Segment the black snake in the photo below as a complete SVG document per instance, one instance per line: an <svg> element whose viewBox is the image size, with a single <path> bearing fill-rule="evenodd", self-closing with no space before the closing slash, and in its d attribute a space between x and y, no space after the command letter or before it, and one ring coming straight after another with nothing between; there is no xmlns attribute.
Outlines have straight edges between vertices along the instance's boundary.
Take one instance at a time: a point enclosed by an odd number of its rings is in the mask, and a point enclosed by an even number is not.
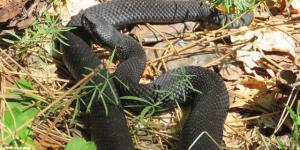
<svg viewBox="0 0 300 150"><path fill-rule="evenodd" d="M208 69L194 66L185 67L167 72L151 83L149 84L138 84L144 69L146 61L146 55L141 45L132 37L121 34L117 29L134 24L147 22L154 23L171 23L189 21L205 21L219 26L231 22L234 18L219 11L215 8L208 5L203 2L192 0L113 0L89 8L72 18L68 25L77 28L64 34L68 39L69 46L62 45L63 55L63 60L73 77L77 80L81 79L84 75L90 72L84 67L95 68L100 64L100 59L91 50L89 43L92 40L111 49L116 49L117 56L121 61L115 73L116 77L124 83L121 83L115 80L109 80L111 87L104 90L103 92L106 96L100 97L96 97L91 108L91 132L98 149L133 149L133 146L121 106L110 102L112 98L127 95L131 95L156 102L160 102L165 107L176 104L177 101L180 104L190 101L192 106L192 110L187 119L182 130L182 135L180 141L180 149L187 149L203 131L208 132L215 140L219 145L222 140L222 132L224 120L227 114L229 102L228 93L222 79L214 72ZM205 134L193 145L192 149L219 149ZM252 20L254 14L248 13L237 21L229 25L230 28L234 28L249 24ZM94 76L92 80L96 83L104 82L107 80L99 76ZM101 100L106 100L108 109L108 116L106 116L104 107ZM143 104L143 102L135 101L127 101L123 105L134 104ZM104 75L108 72L104 68L99 72ZM124 84L130 88L124 88Z"/></svg>

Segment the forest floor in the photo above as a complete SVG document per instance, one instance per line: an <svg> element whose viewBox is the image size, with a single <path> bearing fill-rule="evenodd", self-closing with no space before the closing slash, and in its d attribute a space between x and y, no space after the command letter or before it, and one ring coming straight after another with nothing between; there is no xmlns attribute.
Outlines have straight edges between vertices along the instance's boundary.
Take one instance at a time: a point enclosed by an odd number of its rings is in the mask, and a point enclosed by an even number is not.
<svg viewBox="0 0 300 150"><path fill-rule="evenodd" d="M141 83L148 83L166 71L186 65L200 66L209 68L220 74L224 80L230 96L230 108L224 125L222 149L271 149L285 149L300 150L300 103L297 98L300 61L300 15L297 10L299 2L295 0L291 5L295 8L290 8L286 11L282 10L282 5L270 2L259 2L254 9L255 17L251 25L237 29L216 29L194 22L179 23L167 25L141 24L121 30L125 33L133 36L142 44L147 54L148 59L146 68ZM52 149L95 148L82 137L89 137L88 127L84 125L89 115L81 109L80 87L71 77L60 58L60 54L55 41L65 41L61 33L69 29L61 27L75 14L80 10L101 2L70 0L54 0L50 1L32 0L1 0L0 5L0 106L0 149ZM132 138L136 149L151 149L163 150L176 148L184 118L189 111L189 107L187 106L173 108L159 114L152 114L149 110L156 106L149 106L139 115L134 115L124 109ZM94 44L94 49L96 53L108 59L111 52ZM113 72L117 66L117 61L109 70Z"/></svg>

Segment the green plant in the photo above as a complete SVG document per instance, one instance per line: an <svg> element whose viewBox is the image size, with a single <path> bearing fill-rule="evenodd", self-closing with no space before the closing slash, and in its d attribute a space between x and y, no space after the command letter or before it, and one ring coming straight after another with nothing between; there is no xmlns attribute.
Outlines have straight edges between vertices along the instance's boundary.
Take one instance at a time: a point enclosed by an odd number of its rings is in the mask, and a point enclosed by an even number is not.
<svg viewBox="0 0 300 150"><path fill-rule="evenodd" d="M250 1L242 0L213 0L212 2L214 6L217 6L221 4L225 6L226 12L231 12L235 7L236 13L240 13L244 12L253 6L256 2L257 1L248 2Z"/></svg>
<svg viewBox="0 0 300 150"><path fill-rule="evenodd" d="M28 50L39 47L43 49L45 47L49 47L50 49L50 53L57 52L56 48L55 47L55 41L57 40L64 44L68 45L65 41L66 39L61 33L69 30L72 28L62 27L59 24L59 19L51 16L47 13L43 13L42 18L39 20L34 22L29 28L25 29L22 33L18 35L18 33L11 31L7 33L11 36L7 37L4 37L0 38L3 41L13 45L15 46L20 50L16 53L20 55L28 51ZM40 54L44 55L45 53L44 51L38 50L37 53Z"/></svg>
<svg viewBox="0 0 300 150"><path fill-rule="evenodd" d="M194 75L187 75L186 71L184 67L180 67L175 71L171 73L171 75L174 80L171 87L168 89L163 90L161 89L156 89L155 92L159 94L160 94L160 99L157 101L162 101L167 98L174 101L179 107L179 104L177 100L176 99L177 93L178 95L177 90L185 90L181 92L184 92L187 90L202 94L200 93L202 92L194 88L192 83L191 82L191 78L196 76ZM185 93L183 98L181 101L184 102L186 101Z"/></svg>
<svg viewBox="0 0 300 150"><path fill-rule="evenodd" d="M68 143L65 148L65 150L97 150L96 145L95 146L94 142L87 142L85 139L81 138L72 138Z"/></svg>
<svg viewBox="0 0 300 150"><path fill-rule="evenodd" d="M112 80L117 77L109 75L108 71L89 68L85 68L89 74L90 73L95 72L94 78L91 79L83 89L83 92L77 97L77 101L79 101L84 102L82 103L86 105L87 109L85 110L89 112L94 100L96 99L100 101L103 105L106 113L106 115L108 115L107 104L107 100L112 103L116 104L117 106L119 103L119 98L112 83ZM113 51L111 56L110 56L106 67L109 68L112 63L112 61L115 56L115 51ZM89 99L87 104L83 99L83 98L88 95ZM107 95L106 90L107 90L114 96ZM95 81L93 80L96 78L103 82ZM81 103L77 103L76 108L80 108L77 106Z"/></svg>
<svg viewBox="0 0 300 150"><path fill-rule="evenodd" d="M300 148L300 133L299 129L300 123L300 102L298 99L297 108L296 106L296 111L293 111L292 108L286 105L285 106L287 109L291 119L293 120L292 133L291 138L292 136L290 143L290 149L295 149L295 150Z"/></svg>
<svg viewBox="0 0 300 150"><path fill-rule="evenodd" d="M27 127L22 129L18 131L14 134L13 133L16 129L22 125L28 120L34 117L35 117L38 112L38 108L33 105L32 101L36 101L34 94L28 94L28 91L27 94L21 93L17 93L21 95L20 99L9 99L5 101L6 106L6 110L4 113L3 119L2 120L3 130L0 130L0 137L2 138L10 136L4 141L6 145L11 145L15 147L25 147L23 146L34 148L36 145L33 140L33 133L31 128L31 124L27 125ZM24 78L20 78L14 87L13 91L12 89L13 94L16 89L29 90L34 90L32 84L25 79Z"/></svg>
<svg viewBox="0 0 300 150"><path fill-rule="evenodd" d="M145 99L133 96L124 96L120 97L121 100L134 101L138 101L142 103L144 105L130 105L126 107L138 107L143 108L139 115L134 118L133 121L141 123L143 125L148 128L152 128L153 127L150 121L149 120L151 116L155 113L156 108L158 108L161 104L161 102L160 101L156 101L150 100L150 101Z"/></svg>
<svg viewBox="0 0 300 150"><path fill-rule="evenodd" d="M150 98L146 99L133 96L123 96L120 98L121 100L132 101L136 101L140 102L139 105L131 105L126 107L137 107L142 108L142 110L140 114L134 118L134 121L137 121L147 127L152 127L152 125L150 121L149 122L150 117L154 114L156 110L162 106L165 99L172 101L180 108L180 104L177 100L176 98L178 93L177 92L178 88L186 90L190 90L194 92L201 93L199 90L195 89L190 81L191 79L194 75L187 75L185 70L184 67L182 67L171 73L171 75L174 80L174 82L170 88L166 89L160 89L160 87L155 87L155 93L160 96L158 96L159 98L155 100L154 100ZM183 100L180 101L182 102L186 101L185 93L183 96Z"/></svg>
<svg viewBox="0 0 300 150"><path fill-rule="evenodd" d="M290 106L286 105L285 106L289 115L292 120L292 122L291 135L289 135L289 138L288 143L283 141L278 137L276 136L271 137L274 138L276 144L275 145L278 149L283 150L287 149L292 150L298 150L300 147L300 127L299 129L300 123L300 102L299 99L296 107L296 111L293 110Z"/></svg>
<svg viewBox="0 0 300 150"><path fill-rule="evenodd" d="M58 5L61 1L62 0L52 0L52 2L54 5Z"/></svg>

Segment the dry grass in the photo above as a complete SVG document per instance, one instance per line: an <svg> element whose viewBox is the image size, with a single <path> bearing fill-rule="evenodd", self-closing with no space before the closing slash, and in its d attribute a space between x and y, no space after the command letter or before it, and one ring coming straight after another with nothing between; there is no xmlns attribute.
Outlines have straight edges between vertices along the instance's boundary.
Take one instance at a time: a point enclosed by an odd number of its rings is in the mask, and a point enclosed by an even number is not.
<svg viewBox="0 0 300 150"><path fill-rule="evenodd" d="M11 54L18 50L12 45L8 47L4 45L0 52L0 58L1 96L0 106L1 122L0 129L10 134L0 138L1 148L10 149L10 147L4 145L5 141L11 138L21 140L14 134L24 128L30 127L34 133L34 140L40 149L60 149L74 136L84 136L87 129L82 124L80 120L73 122L74 114L77 109L73 106L79 93L90 76L88 76L70 87L70 81L69 74L62 71L56 71L58 65L61 69L63 63L51 57L44 57L39 61L34 60L30 62L31 57L35 58L40 54L35 50L43 51L43 48L36 47L24 53L21 57ZM225 143L226 149L276 149L279 145L275 137L282 141L283 145L288 144L292 139L286 135L290 132L292 121L288 118L284 117L280 117L284 109L282 104L286 102L286 95L279 98L279 92L276 86L276 77L266 78L262 81L257 81L254 75L244 73L239 80L231 81L225 81L231 98L231 106L224 127L224 135L223 139ZM148 60L147 65L142 82L145 83L168 70L167 62L185 58L187 53L191 53L195 55L207 52L212 52L217 53L217 57L206 63L203 67L217 66L220 68L225 65L236 63L235 51L253 41L246 41L229 44L223 43L220 45L213 44L218 40L223 40L232 35L243 33L246 31L267 27L279 30L286 29L287 25L290 30L283 30L287 33L292 36L298 32L294 27L300 25L299 21L290 21L280 20L280 22L272 23L263 22L246 29L232 30L223 29L206 32L189 32L174 37L163 33L160 29L155 26L148 24L144 25L152 32L162 37L162 41L167 44L163 47L153 47L146 44L144 47L147 53L154 52L157 56ZM178 108L174 108L162 114L153 116L149 118L143 118L144 125L131 113L124 110L132 136L136 149L168 149L175 146L179 139L178 132L182 126L185 115L188 111L182 111ZM12 93L10 91L20 78L24 78L33 85L34 89L21 89L23 94L31 94L33 98L30 102L30 107L35 107L40 111L32 118L27 120L16 129L10 132L6 130L3 124L4 113L10 109L8 103L12 99L21 101L23 95ZM283 66L269 58L269 54L265 54L263 63L266 69L270 69L277 73ZM174 40L179 38L189 42L183 47L174 44ZM272 131L279 129L279 134L275 136ZM108 52L101 50L95 50L99 53ZM200 44L203 48L194 48ZM292 107L296 100L292 103L287 103Z"/></svg>

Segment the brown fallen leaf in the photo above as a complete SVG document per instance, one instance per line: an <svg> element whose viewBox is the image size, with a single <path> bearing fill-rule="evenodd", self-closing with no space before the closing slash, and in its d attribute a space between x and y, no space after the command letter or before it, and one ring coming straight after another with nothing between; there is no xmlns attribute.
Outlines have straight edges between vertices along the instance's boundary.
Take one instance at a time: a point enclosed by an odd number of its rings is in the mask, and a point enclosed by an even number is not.
<svg viewBox="0 0 300 150"><path fill-rule="evenodd" d="M20 14L24 6L28 0L2 0L0 3L0 22L6 22L8 20L13 18L19 14Z"/></svg>
<svg viewBox="0 0 300 150"><path fill-rule="evenodd" d="M232 64L229 64L223 67L222 68L220 71L220 73L223 78L227 80L239 80L241 75L244 73L241 68Z"/></svg>
<svg viewBox="0 0 300 150"><path fill-rule="evenodd" d="M252 78L247 78L249 79L244 80L243 79L240 83L246 87L256 89L262 90L267 88L267 86L265 82L264 81L260 81Z"/></svg>
<svg viewBox="0 0 300 150"><path fill-rule="evenodd" d="M24 29L30 26L35 20L35 18L31 16L30 17L26 19L21 21L18 23L17 22L17 26L19 30Z"/></svg>

